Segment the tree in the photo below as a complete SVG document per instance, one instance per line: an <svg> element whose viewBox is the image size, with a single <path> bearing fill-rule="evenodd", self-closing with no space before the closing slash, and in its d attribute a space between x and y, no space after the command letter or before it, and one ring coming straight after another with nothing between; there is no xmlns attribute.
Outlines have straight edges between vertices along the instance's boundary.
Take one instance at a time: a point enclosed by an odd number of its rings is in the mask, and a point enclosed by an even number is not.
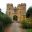
<svg viewBox="0 0 32 32"><path fill-rule="evenodd" d="M1 28L5 27L4 28L10 25L12 22L11 18L9 17L5 14L1 12L0 13L0 32L4 32L2 31L3 29Z"/></svg>
<svg viewBox="0 0 32 32"><path fill-rule="evenodd" d="M27 18L31 18L32 16L32 7L28 7L30 8L27 10L26 16Z"/></svg>

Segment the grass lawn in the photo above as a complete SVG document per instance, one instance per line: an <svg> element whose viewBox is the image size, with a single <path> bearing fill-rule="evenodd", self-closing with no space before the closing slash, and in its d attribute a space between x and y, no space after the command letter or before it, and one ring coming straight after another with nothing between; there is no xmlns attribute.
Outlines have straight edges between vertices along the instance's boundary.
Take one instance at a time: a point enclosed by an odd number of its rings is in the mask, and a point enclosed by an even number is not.
<svg viewBox="0 0 32 32"><path fill-rule="evenodd" d="M32 32L32 29L26 29L26 32Z"/></svg>

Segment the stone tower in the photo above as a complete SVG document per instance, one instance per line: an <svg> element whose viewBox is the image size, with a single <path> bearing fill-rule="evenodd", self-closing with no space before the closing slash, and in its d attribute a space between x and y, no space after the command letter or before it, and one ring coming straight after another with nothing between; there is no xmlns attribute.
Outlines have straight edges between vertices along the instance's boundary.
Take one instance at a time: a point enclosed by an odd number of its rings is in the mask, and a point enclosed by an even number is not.
<svg viewBox="0 0 32 32"><path fill-rule="evenodd" d="M10 5L8 2L7 7L7 9L6 14L13 19L13 16L12 18L14 11L13 4L11 3Z"/></svg>
<svg viewBox="0 0 32 32"><path fill-rule="evenodd" d="M13 7L13 4L7 4L7 9L6 14L10 17L12 17L12 21L15 15L17 19L17 21L21 21L25 19L26 17L26 4L25 3L21 3L20 5L19 3L17 7Z"/></svg>
<svg viewBox="0 0 32 32"><path fill-rule="evenodd" d="M20 3L22 4L18 4L17 9L18 20L22 21L22 20L26 19L26 4L24 3Z"/></svg>

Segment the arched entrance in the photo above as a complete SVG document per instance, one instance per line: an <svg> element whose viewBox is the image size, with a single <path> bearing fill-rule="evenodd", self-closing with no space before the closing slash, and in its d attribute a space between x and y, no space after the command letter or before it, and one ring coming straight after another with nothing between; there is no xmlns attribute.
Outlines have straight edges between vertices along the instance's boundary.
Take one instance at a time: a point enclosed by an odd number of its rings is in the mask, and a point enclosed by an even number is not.
<svg viewBox="0 0 32 32"><path fill-rule="evenodd" d="M13 17L13 20L17 21L18 18L15 14Z"/></svg>

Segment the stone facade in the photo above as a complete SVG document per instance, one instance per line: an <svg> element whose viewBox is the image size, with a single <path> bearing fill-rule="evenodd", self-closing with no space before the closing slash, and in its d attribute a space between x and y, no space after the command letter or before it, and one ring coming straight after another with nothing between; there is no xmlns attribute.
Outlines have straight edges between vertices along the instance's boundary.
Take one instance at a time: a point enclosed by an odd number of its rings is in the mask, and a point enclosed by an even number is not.
<svg viewBox="0 0 32 32"><path fill-rule="evenodd" d="M21 21L25 19L26 17L26 4L25 3L21 3L20 5L19 3L17 7L13 7L13 4L7 4L7 9L6 13L10 18L11 16L13 21L13 17L15 14L18 18L17 19L17 21Z"/></svg>

